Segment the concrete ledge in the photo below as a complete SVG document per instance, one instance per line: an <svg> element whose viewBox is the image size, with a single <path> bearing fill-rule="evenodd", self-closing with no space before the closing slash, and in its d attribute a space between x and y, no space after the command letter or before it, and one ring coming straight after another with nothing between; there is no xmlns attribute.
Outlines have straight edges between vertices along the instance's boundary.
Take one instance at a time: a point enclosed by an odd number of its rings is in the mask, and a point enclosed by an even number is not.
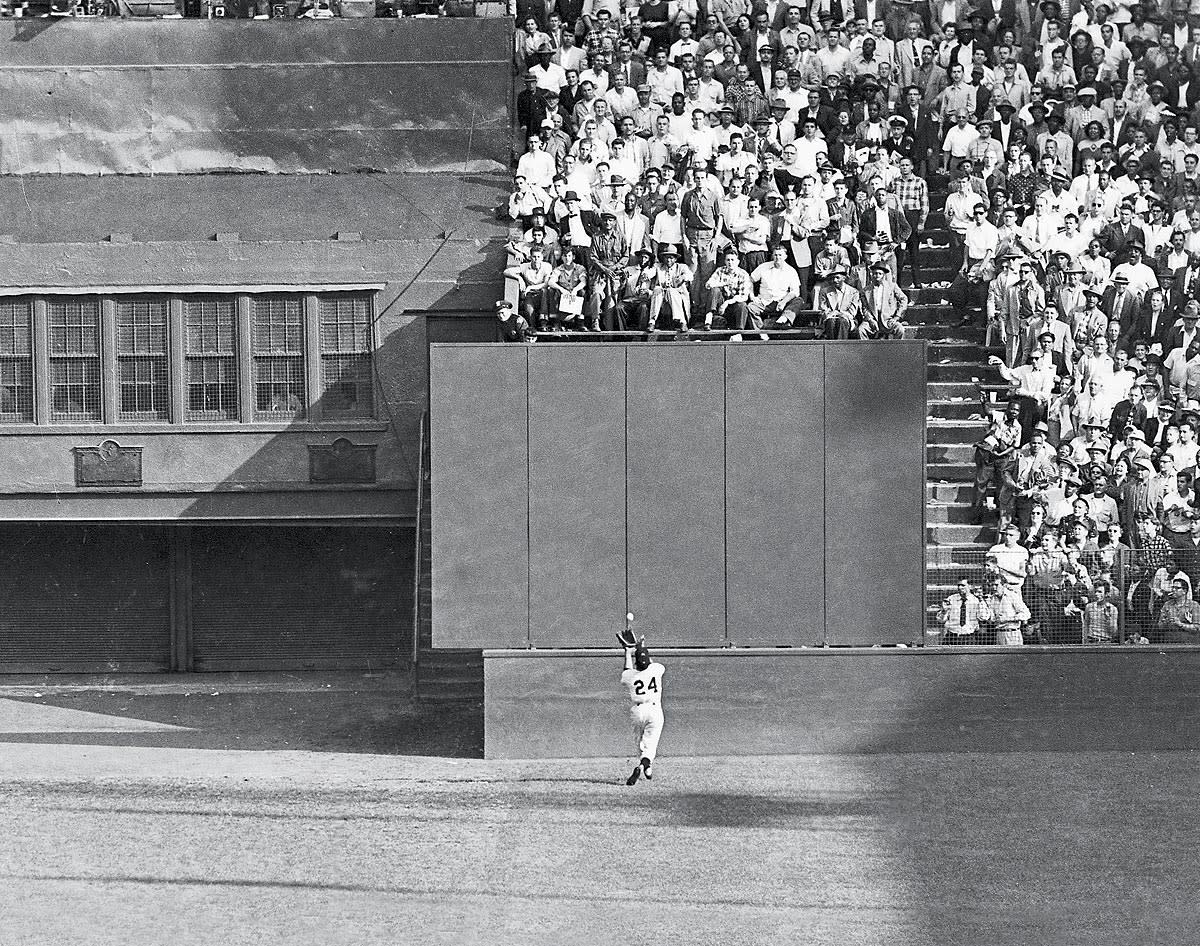
<svg viewBox="0 0 1200 946"><path fill-rule="evenodd" d="M959 751L1031 751L1200 749L1200 710L1193 695L1200 687L1200 648L1180 647L980 648L880 649L654 649L653 654L665 664L663 754L680 756ZM625 757L633 753L626 696L619 682L621 658L614 650L520 651L485 650L485 753L488 758Z"/></svg>

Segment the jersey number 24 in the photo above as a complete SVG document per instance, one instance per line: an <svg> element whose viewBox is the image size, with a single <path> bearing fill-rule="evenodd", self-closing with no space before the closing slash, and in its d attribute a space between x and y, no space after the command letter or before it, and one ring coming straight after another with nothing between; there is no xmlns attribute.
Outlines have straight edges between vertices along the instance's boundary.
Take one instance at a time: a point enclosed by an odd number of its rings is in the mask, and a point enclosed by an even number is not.
<svg viewBox="0 0 1200 946"><path fill-rule="evenodd" d="M634 691L635 695L644 695L647 691L657 693L659 689L656 677L651 677L648 684L639 679L634 682Z"/></svg>

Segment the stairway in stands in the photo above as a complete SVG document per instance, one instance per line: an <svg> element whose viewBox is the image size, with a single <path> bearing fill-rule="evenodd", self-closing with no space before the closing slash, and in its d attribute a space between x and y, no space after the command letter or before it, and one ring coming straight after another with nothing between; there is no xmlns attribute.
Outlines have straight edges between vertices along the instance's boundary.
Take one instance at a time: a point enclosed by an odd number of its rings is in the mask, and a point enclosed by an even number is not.
<svg viewBox="0 0 1200 946"><path fill-rule="evenodd" d="M908 291L913 302L907 321L916 327L918 337L929 340L927 356L927 629L940 601L954 590L959 577L967 576L977 583L979 554L994 543L994 521L989 517L983 526L971 524L974 469L974 444L986 435L987 425L977 383L1003 383L995 370L986 364L987 355L1000 352L1000 348L984 348L985 330L981 324L958 327L964 313L943 301L948 294L942 287ZM950 280L948 238L943 215L936 211L930 213L925 240L934 245L922 253L923 261L938 267L923 273L923 279L941 282ZM945 190L931 194L932 208L944 207Z"/></svg>

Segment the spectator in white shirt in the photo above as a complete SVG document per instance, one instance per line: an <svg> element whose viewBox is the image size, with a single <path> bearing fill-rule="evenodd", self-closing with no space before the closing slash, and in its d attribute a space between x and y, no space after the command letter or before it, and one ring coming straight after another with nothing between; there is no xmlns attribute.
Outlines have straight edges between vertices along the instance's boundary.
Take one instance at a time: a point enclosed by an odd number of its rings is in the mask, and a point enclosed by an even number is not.
<svg viewBox="0 0 1200 946"><path fill-rule="evenodd" d="M817 135L818 130L815 120L807 117L802 124L802 135L792 143L796 150L795 173L799 176L816 175L823 158L828 158L828 146L825 140Z"/></svg>
<svg viewBox="0 0 1200 946"><path fill-rule="evenodd" d="M618 72L613 75L611 88L605 93L604 98L613 116L618 122L626 116L631 116L638 106L638 98L637 93L626 85L625 77L622 73Z"/></svg>
<svg viewBox="0 0 1200 946"><path fill-rule="evenodd" d="M682 95L684 91L683 76L679 69L668 63L668 54L666 50L660 49L656 52L653 67L648 70L646 79L651 91L651 100L665 108L672 103L672 97L677 93Z"/></svg>
<svg viewBox="0 0 1200 946"><path fill-rule="evenodd" d="M534 136L529 139L527 152L518 160L517 175L522 176L534 187L545 190L550 188L557 170L554 158L544 150L542 138ZM553 127L553 122L547 118L551 128Z"/></svg>
<svg viewBox="0 0 1200 946"><path fill-rule="evenodd" d="M757 267L751 273L751 279L758 290L748 307L751 315L765 319L773 317L775 327L790 328L795 320L800 290L798 273L787 262L787 248L779 243L771 250L771 259Z"/></svg>

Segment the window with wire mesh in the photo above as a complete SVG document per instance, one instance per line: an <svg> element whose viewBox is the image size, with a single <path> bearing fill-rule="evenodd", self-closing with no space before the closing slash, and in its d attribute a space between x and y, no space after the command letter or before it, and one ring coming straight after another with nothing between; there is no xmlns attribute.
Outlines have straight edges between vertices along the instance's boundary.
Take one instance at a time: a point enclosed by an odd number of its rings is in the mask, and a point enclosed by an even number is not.
<svg viewBox="0 0 1200 946"><path fill-rule="evenodd" d="M236 361L236 297L191 297L183 301L185 329L185 366L187 389L186 420L193 421L237 420L239 413L238 383Z"/></svg>
<svg viewBox="0 0 1200 946"><path fill-rule="evenodd" d="M251 301L253 368L256 414L277 418L299 418L305 416L305 390L303 304L300 296L269 295L253 297Z"/></svg>
<svg viewBox="0 0 1200 946"><path fill-rule="evenodd" d="M343 417L371 417L373 413L373 378L371 344L372 305L371 296L364 294L339 294L318 297L322 389L321 404L324 416Z"/></svg>
<svg viewBox="0 0 1200 946"><path fill-rule="evenodd" d="M31 333L32 305L27 299L0 300L0 423L27 423L33 421L33 375Z"/></svg>
<svg viewBox="0 0 1200 946"><path fill-rule="evenodd" d="M71 299L50 299L47 304L47 321L48 325L51 415L51 422L70 423L99 421L102 417L101 407L99 301L95 299L75 298Z"/></svg>
<svg viewBox="0 0 1200 946"><path fill-rule="evenodd" d="M119 391L119 419L124 420L167 420L169 413L167 326L169 304L166 299L131 297L116 300L116 348Z"/></svg>

